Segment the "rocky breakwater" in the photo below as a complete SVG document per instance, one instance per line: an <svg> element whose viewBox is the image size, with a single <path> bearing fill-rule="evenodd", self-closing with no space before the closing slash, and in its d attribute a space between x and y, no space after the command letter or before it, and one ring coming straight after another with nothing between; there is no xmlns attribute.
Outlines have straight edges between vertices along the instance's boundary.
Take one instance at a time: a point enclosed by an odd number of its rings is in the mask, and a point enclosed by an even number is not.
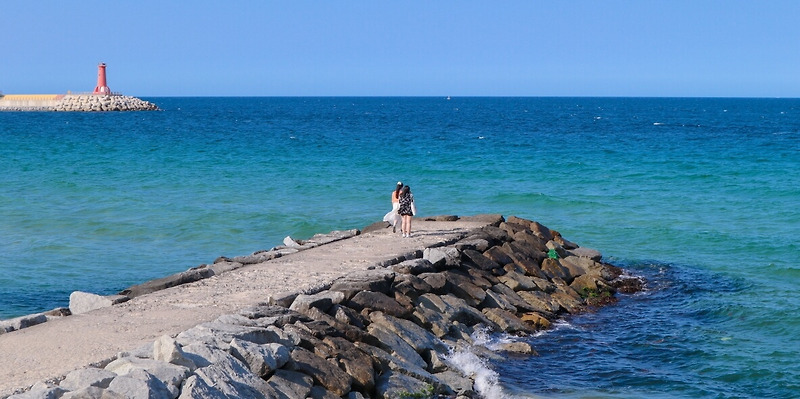
<svg viewBox="0 0 800 399"><path fill-rule="evenodd" d="M160 109L155 104L135 97L120 95L101 95L88 94L84 95L66 95L54 106L53 111L93 112L108 111L147 111Z"/></svg>
<svg viewBox="0 0 800 399"><path fill-rule="evenodd" d="M443 243L345 277L308 292L287 294L183 331L175 337L165 336L144 347L71 373L57 380L39 383L12 398L433 398L477 398L492 395L478 376L459 366L458 355L465 353L480 357L502 356L507 352L534 357L536 350L522 339L505 345L499 353L482 347L475 334L486 329L499 334L526 335L548 327L557 318L614 302L617 292L629 292L642 288L640 280L626 277L619 268L602 262L600 252L578 246L536 222L515 217L498 217L496 221L455 242Z"/></svg>

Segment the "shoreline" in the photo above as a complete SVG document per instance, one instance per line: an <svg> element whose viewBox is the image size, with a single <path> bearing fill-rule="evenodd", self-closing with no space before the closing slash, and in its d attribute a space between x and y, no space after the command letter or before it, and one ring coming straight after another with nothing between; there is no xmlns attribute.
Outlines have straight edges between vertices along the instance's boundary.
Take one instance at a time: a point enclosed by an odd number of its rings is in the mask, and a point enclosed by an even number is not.
<svg viewBox="0 0 800 399"><path fill-rule="evenodd" d="M213 265L203 265L178 274L131 287L118 295L127 299L93 309L89 306L81 312L0 336L0 353L12 353L12 359L4 359L5 375L1 376L0 397L35 386L31 391L66 390L58 385L73 369L104 369L124 358L140 358L127 352L163 341L182 350L193 345L186 335L190 331L254 307L271 312L328 323L339 329L339 336L355 335L368 342L386 333L375 330L355 331L351 327L360 323L375 326L391 317L409 316L410 309L422 307L416 300L429 294L415 291L421 270L433 281L440 281L439 273L452 279L460 279L452 271L463 268L482 281L498 280L484 287L484 293L466 288L476 284L470 281L450 282L448 295L473 297L468 304L484 308L471 317L497 331L520 333L546 327L558 314L579 312L587 303L567 282L593 285L610 302L614 291L599 274L588 274L589 269L595 268L597 273L607 273L610 268L600 267L601 253L576 246L537 223L513 217L507 220L499 215L482 215L470 218L441 217L415 220L416 235L409 240L389 233L380 222L358 231L316 236L317 240L294 241L287 237L282 246L243 257L217 259ZM332 305L343 306L366 292L389 290L347 289L348 295L335 295L326 310L315 302L297 302L301 298L330 295L339 280L360 271L391 273L393 282L401 277L406 284L404 301L394 292L395 302L407 311L388 305L376 312L364 303L349 322L350 326L338 325L326 313ZM373 379L389 372L407 384L412 377L443 392L453 391L452 384L431 384L429 377L391 367L382 371L372 370ZM358 391L369 395L377 392L376 383L331 387L314 376L315 382L309 386L322 386L341 395ZM223 337L203 338L229 354L235 351L231 335L224 332ZM532 303L545 307L526 322L515 316L511 309L534 307ZM508 255L489 242L535 245L536 250L515 249ZM190 377L193 384L201 384L203 376L198 367L171 390L185 390ZM529 289L561 300L528 298L528 302L515 299L515 292L525 292ZM417 366L434 371L432 363L423 364L412 354L399 355L400 349L382 347L394 356L416 359ZM259 381L276 378L274 369L252 382L259 392L269 392ZM304 354L318 345L301 345L302 339L293 345L290 353ZM368 353L373 359L385 357L369 348L360 348L358 353ZM465 325L454 345L467 338L470 325ZM448 333L442 329L435 338L444 343ZM436 324L427 323L422 331L437 331ZM529 353L533 348L516 348L523 353ZM64 340L70 340L70 348L63 348ZM464 388L464 379L453 382ZM37 370L25 370L33 364L37 364ZM426 357L433 356L430 348L426 348ZM272 328L278 328L278 322L273 321Z"/></svg>

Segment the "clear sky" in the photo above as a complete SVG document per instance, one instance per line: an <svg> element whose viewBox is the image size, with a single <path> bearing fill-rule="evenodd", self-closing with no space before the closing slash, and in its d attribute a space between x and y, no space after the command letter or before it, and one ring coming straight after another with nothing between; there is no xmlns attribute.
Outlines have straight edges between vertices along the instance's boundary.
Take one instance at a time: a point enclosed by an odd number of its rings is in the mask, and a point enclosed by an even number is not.
<svg viewBox="0 0 800 399"><path fill-rule="evenodd" d="M737 0L634 0L384 1L380 0L328 1L202 1L137 0L127 1L2 0L0 8L0 90L6 94L92 91L96 83L97 63L106 62L110 89L132 96L628 96L800 97L800 0L741 1Z"/></svg>

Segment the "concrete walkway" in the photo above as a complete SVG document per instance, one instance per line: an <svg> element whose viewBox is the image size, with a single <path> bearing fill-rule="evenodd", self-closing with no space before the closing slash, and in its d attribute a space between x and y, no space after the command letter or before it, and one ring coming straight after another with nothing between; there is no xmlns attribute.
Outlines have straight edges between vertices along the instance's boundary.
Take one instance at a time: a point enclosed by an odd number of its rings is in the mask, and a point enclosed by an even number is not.
<svg viewBox="0 0 800 399"><path fill-rule="evenodd" d="M414 220L414 237L404 238L388 229L364 234L265 262L244 267L214 277L141 296L124 303L82 314L62 318L13 332L0 335L0 398L8 396L16 390L29 387L37 382L62 376L73 370L112 358L122 351L130 351L152 342L164 334L173 336L196 325L282 295L314 287L347 274L439 243L463 237L470 231L487 224L482 221L433 222Z"/></svg>

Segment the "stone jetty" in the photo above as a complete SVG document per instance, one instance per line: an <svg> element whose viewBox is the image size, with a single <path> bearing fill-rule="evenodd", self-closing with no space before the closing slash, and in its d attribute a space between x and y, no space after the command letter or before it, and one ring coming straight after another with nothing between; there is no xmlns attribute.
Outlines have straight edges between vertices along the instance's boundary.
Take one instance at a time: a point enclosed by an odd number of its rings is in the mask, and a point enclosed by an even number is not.
<svg viewBox="0 0 800 399"><path fill-rule="evenodd" d="M150 111L160 109L155 104L135 97L116 94L68 94L64 95L0 95L0 111L46 111L69 112L93 112L116 111Z"/></svg>
<svg viewBox="0 0 800 399"><path fill-rule="evenodd" d="M464 352L481 359L508 355L536 356L536 349L523 340L512 340L497 351L489 350L474 337L482 331L521 337L549 327L555 319L614 302L617 294L640 290L642 281L625 275L620 268L603 262L601 252L579 246L533 220L495 215L461 218L450 216L414 219L415 236L402 239L380 222L358 231L335 232L305 240L286 239L282 246L240 257L219 257L214 263L137 286L108 297L76 294L64 316L50 316L49 321L0 335L0 397L31 398L486 398L485 387L454 359ZM44 371L34 369L54 357L61 362ZM51 337L55 344L44 348L43 337Z"/></svg>

